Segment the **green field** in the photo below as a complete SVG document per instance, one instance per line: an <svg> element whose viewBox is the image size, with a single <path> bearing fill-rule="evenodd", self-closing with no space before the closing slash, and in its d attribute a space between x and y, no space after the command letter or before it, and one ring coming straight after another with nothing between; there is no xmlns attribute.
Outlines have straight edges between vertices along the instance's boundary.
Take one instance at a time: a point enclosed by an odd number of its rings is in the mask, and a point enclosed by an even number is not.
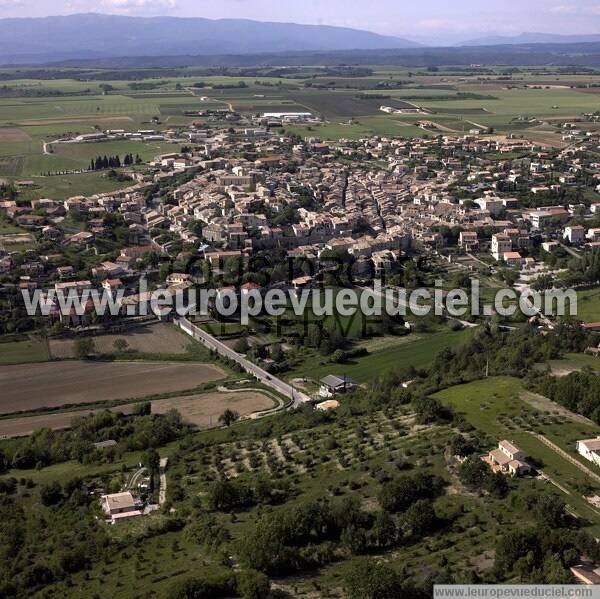
<svg viewBox="0 0 600 599"><path fill-rule="evenodd" d="M0 342L0 365L19 364L25 363L44 362L50 360L50 356L47 341L33 338L25 341Z"/></svg>
<svg viewBox="0 0 600 599"><path fill-rule="evenodd" d="M582 517L594 519L595 529L600 530L600 513L596 513L581 497L580 487L591 484L597 487L595 482L535 437L532 433L541 433L576 459L580 458L575 451L575 442L579 439L600 437L600 426L576 422L556 413L538 411L522 399L524 388L518 379L507 377L494 377L455 387L440 392L434 396L444 404L450 406L478 430L490 436L494 443L506 439L516 442L526 453L540 463L544 472L571 492L565 498ZM582 458L581 463L599 474L600 470Z"/></svg>
<svg viewBox="0 0 600 599"><path fill-rule="evenodd" d="M577 319L589 323L595 323L600 322L600 287L577 292Z"/></svg>
<svg viewBox="0 0 600 599"><path fill-rule="evenodd" d="M107 129L137 130L141 128L163 129L188 125L199 117L184 116L186 112L198 112L208 109L233 109L245 114L286 111L310 111L323 118L322 124L287 126L287 131L304 136L317 136L326 140L355 139L375 135L411 138L432 136L441 133L462 133L476 127L492 127L499 133L515 132L539 143L563 146L559 122L597 110L598 96L568 86L586 83L600 84L600 76L542 75L532 69L523 69L508 82L492 77L478 78L476 73L440 68L437 73L412 72L402 67L372 67L372 75L355 77L326 76L321 67L298 67L281 77L265 76L219 76L200 74L189 68L189 76L161 77L154 72L153 77L115 81L107 71L105 79L78 80L77 71L61 73L57 79L39 80L28 78L24 69L22 79L9 80L10 88L24 95L0 99L0 176L12 179L37 177L48 172L85 168L96 155L134 153L148 161L161 152L177 149L166 144L144 144L140 142L109 142L102 144L54 145L52 154L43 154L43 143L68 135L89 133ZM42 179L39 195L59 198L89 192L89 180L65 177L65 184L55 184ZM407 102L428 109L430 114L389 115L379 111L382 105L405 106ZM415 125L420 120L430 120L438 126L438 130L425 130ZM526 85L551 83L562 87L534 89ZM98 191L111 191L110 186L100 185ZM234 86L226 89L214 89L215 85ZM537 117L536 123L527 123L529 117ZM201 81L205 87L192 87ZM247 87L235 87L242 81Z"/></svg>
<svg viewBox="0 0 600 599"><path fill-rule="evenodd" d="M398 369L405 369L411 366L418 369L429 366L433 361L438 353L444 349L455 347L463 343L469 338L470 332L466 330L454 332L448 330L439 332L414 336L414 341L406 337L406 342L398 346L391 337L389 347L385 349L385 340L382 344L384 347L364 357L356 358L348 364L341 365L328 362L322 358L316 357L305 361L301 366L294 369L288 378L297 377L305 377L317 380L329 374L344 374L362 383L369 381L388 371Z"/></svg>

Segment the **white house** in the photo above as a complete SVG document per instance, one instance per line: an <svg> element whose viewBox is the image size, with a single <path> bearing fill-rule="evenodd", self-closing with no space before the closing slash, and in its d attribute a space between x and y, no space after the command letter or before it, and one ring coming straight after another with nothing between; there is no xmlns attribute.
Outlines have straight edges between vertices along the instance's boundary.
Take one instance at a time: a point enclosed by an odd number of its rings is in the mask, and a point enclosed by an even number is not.
<svg viewBox="0 0 600 599"><path fill-rule="evenodd" d="M596 465L600 466L600 438L595 438L597 439L592 439L577 441L576 446L578 453L591 462L595 463Z"/></svg>

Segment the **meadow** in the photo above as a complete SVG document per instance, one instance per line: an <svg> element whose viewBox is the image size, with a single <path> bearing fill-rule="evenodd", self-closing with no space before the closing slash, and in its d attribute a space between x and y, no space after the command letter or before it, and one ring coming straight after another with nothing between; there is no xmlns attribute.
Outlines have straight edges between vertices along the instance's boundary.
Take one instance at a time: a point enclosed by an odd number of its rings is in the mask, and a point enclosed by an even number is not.
<svg viewBox="0 0 600 599"><path fill-rule="evenodd" d="M479 431L490 436L498 442L505 439L515 442L537 463L545 474L558 483L558 488L566 489L564 498L581 517L597 519L599 514L583 499L581 490L596 485L586 474L541 441L536 435L543 435L584 466L600 475L600 470L575 452L576 440L600 437L600 427L592 422L584 422L576 415L565 416L565 410L554 406L547 400L548 409L539 409L539 403L534 407L528 401L527 393L520 380L508 377L491 377L438 392L434 397L452 408Z"/></svg>

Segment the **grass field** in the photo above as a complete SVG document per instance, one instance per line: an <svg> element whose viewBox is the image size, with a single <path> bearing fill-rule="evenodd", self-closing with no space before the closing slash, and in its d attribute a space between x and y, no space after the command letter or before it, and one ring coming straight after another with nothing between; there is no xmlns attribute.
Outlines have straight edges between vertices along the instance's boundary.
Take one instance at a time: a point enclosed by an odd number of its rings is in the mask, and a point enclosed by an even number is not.
<svg viewBox="0 0 600 599"><path fill-rule="evenodd" d="M540 411L523 399L524 390L520 380L508 377L495 377L451 388L435 395L441 402L452 407L477 429L488 435L496 442L505 439L516 442L527 454L541 464L544 472L570 492L564 499L583 517L593 519L595 529L599 529L600 513L595 511L582 498L579 489L586 485L599 486L593 480L535 437L533 433L541 433L578 461L580 457L575 451L576 440L600 436L600 427L594 424L586 424L565 418L557 407L556 412ZM581 458L583 465L600 473L593 465Z"/></svg>
<svg viewBox="0 0 600 599"><path fill-rule="evenodd" d="M600 287L577 292L577 319L589 323L595 323L600 322Z"/></svg>
<svg viewBox="0 0 600 599"><path fill-rule="evenodd" d="M43 362L50 360L50 355L47 341L33 338L25 341L5 342L0 342L0 365L10 365L30 363Z"/></svg>
<svg viewBox="0 0 600 599"><path fill-rule="evenodd" d="M402 338L403 344L394 343L394 338L390 338L390 345L386 347L385 340L381 342L380 348L364 357L354 359L351 363L342 365L334 364L318 357L303 362L302 366L295 368L287 378L304 377L317 380L329 374L344 374L362 383L373 379L387 371L409 367L422 368L431 364L438 353L444 349L455 347L466 341L471 333L467 330L455 332L447 331L415 335L413 342L408 338Z"/></svg>

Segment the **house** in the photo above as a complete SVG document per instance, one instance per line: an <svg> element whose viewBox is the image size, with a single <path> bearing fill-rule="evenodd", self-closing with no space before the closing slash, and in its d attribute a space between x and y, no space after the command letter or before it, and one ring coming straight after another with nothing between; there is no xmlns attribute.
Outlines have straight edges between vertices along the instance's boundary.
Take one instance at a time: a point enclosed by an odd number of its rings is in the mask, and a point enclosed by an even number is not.
<svg viewBox="0 0 600 599"><path fill-rule="evenodd" d="M599 242L600 240L600 228L590 228L587 233L586 238L591 242Z"/></svg>
<svg viewBox="0 0 600 599"><path fill-rule="evenodd" d="M575 225L573 226L568 226L564 228L563 238L568 240L571 244L579 244L585 242L586 230L583 226L579 225Z"/></svg>
<svg viewBox="0 0 600 599"><path fill-rule="evenodd" d="M172 273L167 276L166 281L167 285L186 284L192 285L192 276L187 273L182 273L176 272L178 273Z"/></svg>
<svg viewBox="0 0 600 599"><path fill-rule="evenodd" d="M344 394L353 391L357 386L357 384L346 376L333 375L329 375L320 380L320 385L319 394L321 397L330 398L340 394Z"/></svg>
<svg viewBox="0 0 600 599"><path fill-rule="evenodd" d="M468 231L462 231L459 236L459 246L467 251L470 251L478 247L479 242L478 241L478 236L476 232Z"/></svg>
<svg viewBox="0 0 600 599"><path fill-rule="evenodd" d="M509 251L511 252L505 252L503 256L503 260L510 266L521 266L523 259L519 252L515 252Z"/></svg>
<svg viewBox="0 0 600 599"><path fill-rule="evenodd" d="M495 472L506 473L516 476L527 474L531 471L531 467L525 461L526 456L524 452L518 448L515 444L506 440L504 440L498 443L498 448L491 451L485 456L482 459L488 463Z"/></svg>
<svg viewBox="0 0 600 599"><path fill-rule="evenodd" d="M576 445L576 449L579 454L589 461L596 464L600 466L600 437L595 439L589 439L585 440L577 441Z"/></svg>
<svg viewBox="0 0 600 599"><path fill-rule="evenodd" d="M497 234L492 236L492 241L491 248L494 259L498 261L501 260L504 254L512 251L512 244L511 240L509 236L505 234Z"/></svg>
<svg viewBox="0 0 600 599"><path fill-rule="evenodd" d="M542 243L542 249L547 252L550 253L554 250L560 247L560 243L556 241L547 241Z"/></svg>
<svg viewBox="0 0 600 599"><path fill-rule="evenodd" d="M102 507L103 511L109 516L113 524L125 520L141 516L143 512L139 510L140 504L134 498L130 492L122 492L120 493L105 495L101 497Z"/></svg>
<svg viewBox="0 0 600 599"><path fill-rule="evenodd" d="M294 289L297 290L303 289L309 287L313 282L313 276L303 276L293 279L291 283Z"/></svg>

